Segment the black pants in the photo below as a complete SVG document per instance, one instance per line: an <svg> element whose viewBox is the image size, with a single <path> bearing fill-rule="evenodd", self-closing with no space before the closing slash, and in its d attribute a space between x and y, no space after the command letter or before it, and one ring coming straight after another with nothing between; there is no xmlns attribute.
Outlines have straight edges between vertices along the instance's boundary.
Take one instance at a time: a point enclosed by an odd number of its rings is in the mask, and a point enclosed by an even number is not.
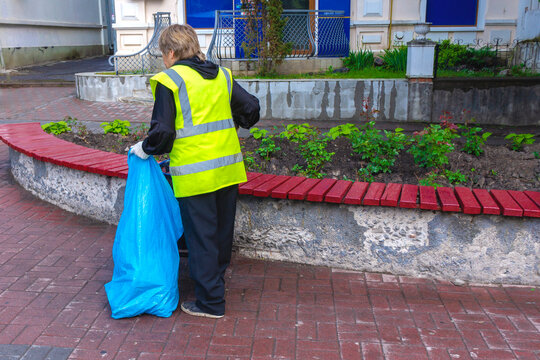
<svg viewBox="0 0 540 360"><path fill-rule="evenodd" d="M189 254L188 259L191 277L195 283L196 304L203 311L217 315L223 315L225 311L225 284L224 277L226 269L230 263L233 238L237 196L238 192L238 185L234 185L209 193L188 197L178 198L184 228L184 232Z"/></svg>

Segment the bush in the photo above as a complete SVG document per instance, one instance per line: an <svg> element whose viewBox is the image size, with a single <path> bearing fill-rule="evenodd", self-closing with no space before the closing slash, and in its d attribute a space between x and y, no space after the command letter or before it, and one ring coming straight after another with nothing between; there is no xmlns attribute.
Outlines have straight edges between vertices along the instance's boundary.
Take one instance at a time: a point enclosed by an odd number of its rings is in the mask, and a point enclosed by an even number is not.
<svg viewBox="0 0 540 360"><path fill-rule="evenodd" d="M285 138L294 143L298 144L298 150L306 163L305 167L297 164L291 169L300 175L312 178L322 178L327 174L320 172L326 163L330 162L334 153L330 153L326 150L329 138L321 135L321 130L306 123L301 125L291 124L287 125L284 131L280 133L280 138Z"/></svg>
<svg viewBox="0 0 540 360"><path fill-rule="evenodd" d="M357 52L353 51L349 53L348 57L344 58L343 62L344 66L352 70L361 70L367 67L372 67L374 63L374 53L370 50L366 50L362 49Z"/></svg>
<svg viewBox="0 0 540 360"><path fill-rule="evenodd" d="M438 60L437 67L441 70L445 70L450 68L454 68L460 65L464 64L467 58L467 45L452 44L449 40L444 40L439 44L438 53Z"/></svg>
<svg viewBox="0 0 540 360"><path fill-rule="evenodd" d="M385 64L384 67L391 70L396 71L405 71L407 66L407 46L401 46L390 50L384 50L384 54L382 58Z"/></svg>
<svg viewBox="0 0 540 360"><path fill-rule="evenodd" d="M42 129L47 133L56 135L61 134L65 132L69 132L72 130L71 129L66 122L67 121L61 121L57 122L53 122L47 123L42 125Z"/></svg>
<svg viewBox="0 0 540 360"><path fill-rule="evenodd" d="M465 67L471 70L479 70L497 65L497 60L495 51L486 46L479 49L475 49L467 46L467 45L454 44L449 41L451 40L445 40L439 43L438 54L438 59L437 66L439 70L453 69L459 67Z"/></svg>
<svg viewBox="0 0 540 360"><path fill-rule="evenodd" d="M99 125L104 129L104 134L112 133L124 135L128 135L130 132L130 127L131 125L129 121L125 121L117 119L112 122L104 122Z"/></svg>
<svg viewBox="0 0 540 360"><path fill-rule="evenodd" d="M448 159L447 154L453 151L454 149L453 139L459 137L451 127L443 127L440 125L432 125L419 132L414 132L413 137L412 144L408 152L412 154L417 165L421 167L434 167L440 170L444 165L448 164Z"/></svg>

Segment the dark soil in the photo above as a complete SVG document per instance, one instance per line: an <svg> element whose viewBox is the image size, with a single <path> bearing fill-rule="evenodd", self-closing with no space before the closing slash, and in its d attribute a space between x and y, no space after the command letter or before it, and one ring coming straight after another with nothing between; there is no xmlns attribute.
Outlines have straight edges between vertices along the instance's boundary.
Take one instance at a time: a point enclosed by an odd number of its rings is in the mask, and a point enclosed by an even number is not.
<svg viewBox="0 0 540 360"><path fill-rule="evenodd" d="M467 176L468 182L458 185L475 188L540 191L540 159L536 159L533 152L540 152L540 141L527 147L521 152L513 151L503 145L488 145L484 147L485 152L478 157L458 151L449 154L449 164L447 168L452 171L458 171ZM259 141L251 138L241 139L245 152L251 152L260 168L248 170L252 171L270 173L278 175L295 175L291 170L295 164L304 165L303 160L295 149L294 144L282 139L276 139L276 145L281 148L267 164L254 152L260 145ZM322 169L326 177L338 179L358 180L357 170L365 165L360 156L354 153L347 138L339 138L330 142L327 150L335 153L331 162ZM122 136L113 134L88 134L83 137L73 133L65 133L57 136L62 139L95 149L127 155L128 147L141 140L135 135ZM431 169L419 168L414 162L412 155L403 150L391 173L374 175L375 182L417 184L420 179L424 178ZM440 178L436 182L444 186L453 186L448 181Z"/></svg>

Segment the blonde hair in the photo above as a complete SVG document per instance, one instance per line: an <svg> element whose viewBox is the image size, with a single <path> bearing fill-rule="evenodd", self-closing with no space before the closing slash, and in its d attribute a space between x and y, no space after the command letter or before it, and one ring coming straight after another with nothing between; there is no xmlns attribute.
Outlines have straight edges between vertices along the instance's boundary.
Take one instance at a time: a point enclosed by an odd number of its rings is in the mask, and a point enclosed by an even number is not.
<svg viewBox="0 0 540 360"><path fill-rule="evenodd" d="M196 56L202 61L206 60L205 56L201 51L197 36L193 28L189 25L174 24L166 28L159 37L159 47L162 53L167 53L172 50L176 59L181 60L190 58Z"/></svg>

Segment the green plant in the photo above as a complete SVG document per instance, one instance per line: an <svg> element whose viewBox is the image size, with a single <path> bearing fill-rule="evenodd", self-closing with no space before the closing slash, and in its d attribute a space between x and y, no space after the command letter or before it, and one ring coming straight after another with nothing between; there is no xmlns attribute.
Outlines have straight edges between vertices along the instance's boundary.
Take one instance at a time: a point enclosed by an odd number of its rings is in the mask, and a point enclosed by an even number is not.
<svg viewBox="0 0 540 360"><path fill-rule="evenodd" d="M360 131L355 134L351 138L351 144L354 151L362 156L362 159L367 161L367 165L358 171L359 177L368 181L373 180L372 174L382 173L388 173L395 162L398 156L408 143L409 139L408 136L402 133L403 129L397 128L394 132L384 131L384 137L380 130L376 129L374 120L360 126Z"/></svg>
<svg viewBox="0 0 540 360"><path fill-rule="evenodd" d="M146 123L142 123L134 127L132 134L134 135L135 139L135 140L139 140L145 137L150 127Z"/></svg>
<svg viewBox="0 0 540 360"><path fill-rule="evenodd" d="M364 49L360 49L359 51L351 51L346 58L343 59L343 65L352 70L361 70L367 67L372 67L374 63L374 55L372 51Z"/></svg>
<svg viewBox="0 0 540 360"><path fill-rule="evenodd" d="M498 174L498 172L496 170L492 169L491 168L490 172L492 176L496 177Z"/></svg>
<svg viewBox="0 0 540 360"><path fill-rule="evenodd" d="M444 186L438 183L437 184L437 179L438 179L440 175L436 172L432 171L427 173L425 178L419 179L419 185L426 186L430 186L435 188Z"/></svg>
<svg viewBox="0 0 540 360"><path fill-rule="evenodd" d="M253 152L245 151L247 152L242 151L243 153L243 157L245 166L248 171L260 171L262 167L258 164L253 156ZM243 146L242 149L243 151Z"/></svg>
<svg viewBox="0 0 540 360"><path fill-rule="evenodd" d="M454 149L453 139L459 137L454 129L449 127L445 127L433 124L419 132L414 132L413 135L412 144L408 151L408 152L412 154L416 163L421 167L434 167L440 170L444 165L448 164L448 159L447 154L453 151Z"/></svg>
<svg viewBox="0 0 540 360"><path fill-rule="evenodd" d="M130 132L130 127L131 125L129 121L125 121L117 119L116 119L112 122L104 122L99 125L103 128L105 134L111 133L124 135L128 135Z"/></svg>
<svg viewBox="0 0 540 360"><path fill-rule="evenodd" d="M529 145L534 143L535 142L534 135L532 134L520 134L512 133L508 135L504 138L511 141L510 146L512 150L517 151L522 151L524 145Z"/></svg>
<svg viewBox="0 0 540 360"><path fill-rule="evenodd" d="M301 125L293 124L289 124L284 131L280 133L280 137L289 139L292 142L298 144L298 150L307 165L302 166L297 163L292 170L304 176L315 178L322 178L325 174L321 172L324 165L330 161L334 153L326 150L329 138L322 135L320 130L306 123Z"/></svg>
<svg viewBox="0 0 540 360"><path fill-rule="evenodd" d="M540 159L540 153L536 151L534 151L533 154L536 159Z"/></svg>
<svg viewBox="0 0 540 360"><path fill-rule="evenodd" d="M65 132L70 132L71 130L66 121L61 121L57 122L52 122L44 124L41 126L44 131L50 134L52 133L52 134L56 135L61 134Z"/></svg>
<svg viewBox="0 0 540 360"><path fill-rule="evenodd" d="M487 132L482 133L484 134L480 134L482 130L480 127L471 127L467 124L457 126L462 130L461 136L465 138L466 142L461 150L473 155L478 156L484 152L483 147L487 139L493 133Z"/></svg>
<svg viewBox="0 0 540 360"><path fill-rule="evenodd" d="M344 137L350 138L354 136L359 132L359 130L354 124L348 123L346 124L340 125L330 128L326 135L327 136L333 140L334 140L339 137L343 136Z"/></svg>
<svg viewBox="0 0 540 360"><path fill-rule="evenodd" d="M467 55L467 45L452 44L450 40L444 40L438 45L437 68L443 70L453 68L464 63L466 59Z"/></svg>
<svg viewBox="0 0 540 360"><path fill-rule="evenodd" d="M281 148L276 146L273 135L269 135L267 130L263 129L259 129L254 127L255 128L250 129L250 132L255 139L261 139L261 144L256 152L260 157L266 161L268 161L273 154L277 151L281 150Z"/></svg>
<svg viewBox="0 0 540 360"><path fill-rule="evenodd" d="M288 20L282 16L283 10L283 6L281 0L251 0L242 2L242 9L246 15L246 40L241 44L246 55L250 58L256 57L257 73L262 76L269 75L277 73L277 68L282 62L284 58L292 52L292 44L283 42L283 30Z"/></svg>
<svg viewBox="0 0 540 360"><path fill-rule="evenodd" d="M472 48L468 47L464 63L470 68L475 70L479 70L488 67L493 67L497 65L497 61L496 52L488 47L486 46L479 49Z"/></svg>
<svg viewBox="0 0 540 360"><path fill-rule="evenodd" d="M458 184L465 183L467 180L467 176L461 173L459 170L454 172L449 170L445 170L444 175L448 180L451 184Z"/></svg>
<svg viewBox="0 0 540 360"><path fill-rule="evenodd" d="M389 50L384 50L384 55L383 53L382 58L385 64L384 67L396 71L405 71L407 64L407 46L402 46Z"/></svg>

